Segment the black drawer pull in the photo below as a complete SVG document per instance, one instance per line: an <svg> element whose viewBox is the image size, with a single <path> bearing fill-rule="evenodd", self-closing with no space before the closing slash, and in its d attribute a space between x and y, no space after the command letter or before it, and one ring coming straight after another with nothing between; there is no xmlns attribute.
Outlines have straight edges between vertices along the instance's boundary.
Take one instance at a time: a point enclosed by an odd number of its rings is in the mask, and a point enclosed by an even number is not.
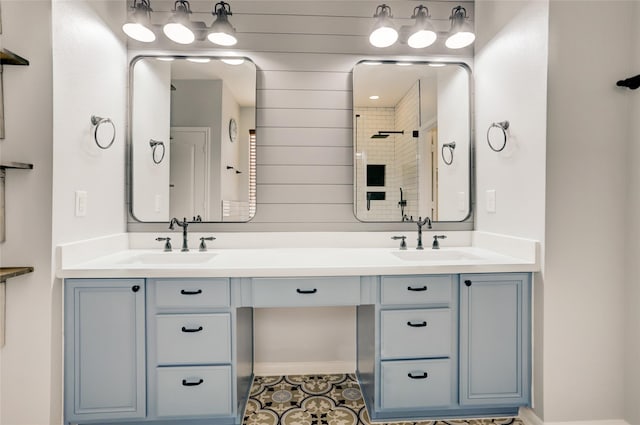
<svg viewBox="0 0 640 425"><path fill-rule="evenodd" d="M200 289L194 291L184 290L184 289L179 292L183 295L197 295L202 293L202 290Z"/></svg>
<svg viewBox="0 0 640 425"><path fill-rule="evenodd" d="M313 294L317 293L317 288L316 288L309 290L303 290L298 288L297 290L296 288L297 293L302 294Z"/></svg>
<svg viewBox="0 0 640 425"><path fill-rule="evenodd" d="M428 322L424 321L420 323L413 323L410 321L408 321L407 324L408 326L413 327L426 327Z"/></svg>
<svg viewBox="0 0 640 425"><path fill-rule="evenodd" d="M421 287L416 287L408 286L407 289L409 291L421 292L422 291L427 291L428 287L425 285Z"/></svg>
<svg viewBox="0 0 640 425"><path fill-rule="evenodd" d="M139 291L140 290L140 286L138 285L133 285L135 286L131 286L133 287L131 288L134 293Z"/></svg>
<svg viewBox="0 0 640 425"><path fill-rule="evenodd" d="M413 375L412 373L408 373L408 377L412 379L425 379L428 377L428 373L424 371L422 375Z"/></svg>
<svg viewBox="0 0 640 425"><path fill-rule="evenodd" d="M203 327L201 326L197 328L187 328L183 326L182 328L182 332L188 333L192 333L199 332L203 330Z"/></svg>
<svg viewBox="0 0 640 425"><path fill-rule="evenodd" d="M182 380L182 385L185 386L197 386L203 383L204 381L203 379L199 379L199 381L195 382L189 382L185 379Z"/></svg>
<svg viewBox="0 0 640 425"><path fill-rule="evenodd" d="M472 285L472 281L470 280L465 280L464 282L467 287L470 287Z"/></svg>

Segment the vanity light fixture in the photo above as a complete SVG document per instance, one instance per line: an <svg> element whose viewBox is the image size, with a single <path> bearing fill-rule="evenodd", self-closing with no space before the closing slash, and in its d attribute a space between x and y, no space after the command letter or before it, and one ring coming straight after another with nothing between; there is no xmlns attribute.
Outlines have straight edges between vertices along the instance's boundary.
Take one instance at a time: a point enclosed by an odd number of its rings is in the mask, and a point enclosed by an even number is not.
<svg viewBox="0 0 640 425"><path fill-rule="evenodd" d="M215 4L212 14L216 16L216 19L213 23L208 33L207 37L212 43L224 46L232 46L236 44L237 40L235 36L236 30L229 22L227 16L232 15L231 9L229 4L223 1L221 1Z"/></svg>
<svg viewBox="0 0 640 425"><path fill-rule="evenodd" d="M411 34L408 38L407 43L411 48L424 48L430 46L436 41L437 37L428 8L422 5L418 5L414 10L411 18L415 19L415 23L411 30Z"/></svg>
<svg viewBox="0 0 640 425"><path fill-rule="evenodd" d="M151 9L149 0L132 0L132 5L128 20L122 27L123 31L130 37L138 41L147 43L155 41L156 37L154 33L150 28L150 17Z"/></svg>
<svg viewBox="0 0 640 425"><path fill-rule="evenodd" d="M462 6L458 6L453 8L450 16L451 26L448 37L445 43L446 47L453 49L458 49L466 47L473 43L475 39L475 35L468 20L466 9Z"/></svg>
<svg viewBox="0 0 640 425"><path fill-rule="evenodd" d="M369 40L372 45L376 47L382 48L390 46L394 44L398 38L398 32L394 27L392 21L391 8L385 4L377 6L374 16L376 19L373 29L369 37Z"/></svg>
<svg viewBox="0 0 640 425"><path fill-rule="evenodd" d="M189 28L191 23L189 17L192 12L188 1L184 0L177 0L174 5L173 15L167 23L163 26L163 31L166 36L173 41L180 44L191 44L195 39L194 32Z"/></svg>

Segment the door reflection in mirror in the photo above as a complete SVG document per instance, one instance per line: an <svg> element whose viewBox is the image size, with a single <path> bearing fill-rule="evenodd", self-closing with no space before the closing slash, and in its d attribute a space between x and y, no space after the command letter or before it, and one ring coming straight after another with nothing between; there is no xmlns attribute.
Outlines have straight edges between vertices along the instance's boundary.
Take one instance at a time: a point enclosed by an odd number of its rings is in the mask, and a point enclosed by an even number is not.
<svg viewBox="0 0 640 425"><path fill-rule="evenodd" d="M131 210L133 218L145 222L164 222L173 217L186 217L201 216L204 222L248 221L255 211L255 190L249 191L255 169L250 160L251 143L255 145L255 115L256 71L254 64L246 59L241 65L227 64L217 58L212 58L207 62L193 62L181 57L168 62L152 56L136 57L131 64L131 130L130 137L131 159ZM163 141L166 148L166 159L159 164L153 162L149 150L149 139Z"/></svg>

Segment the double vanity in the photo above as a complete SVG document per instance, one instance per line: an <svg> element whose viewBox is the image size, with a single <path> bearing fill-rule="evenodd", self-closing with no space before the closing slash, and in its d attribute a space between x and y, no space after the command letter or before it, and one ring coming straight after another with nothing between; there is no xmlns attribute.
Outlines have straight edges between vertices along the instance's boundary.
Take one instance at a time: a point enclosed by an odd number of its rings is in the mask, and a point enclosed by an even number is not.
<svg viewBox="0 0 640 425"><path fill-rule="evenodd" d="M163 252L158 249L130 249L126 242L91 259L82 243L60 248L59 276L65 279L65 423L195 424L241 424L253 376L253 308L357 306L357 374L371 420L390 421L437 418L517 415L519 406L530 405L531 273L538 269L534 242L517 241L519 257L502 254L505 243L497 241L492 249L470 246L419 251L394 248L313 248L213 249L206 252Z"/></svg>

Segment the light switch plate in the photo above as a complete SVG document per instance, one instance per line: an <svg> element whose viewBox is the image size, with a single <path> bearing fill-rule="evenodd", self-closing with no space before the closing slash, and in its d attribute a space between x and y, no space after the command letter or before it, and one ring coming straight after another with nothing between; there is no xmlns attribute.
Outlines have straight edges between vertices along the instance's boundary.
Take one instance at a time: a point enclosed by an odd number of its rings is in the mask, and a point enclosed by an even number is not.
<svg viewBox="0 0 640 425"><path fill-rule="evenodd" d="M82 216L86 216L87 212L87 191L75 191L75 216L81 217Z"/></svg>

